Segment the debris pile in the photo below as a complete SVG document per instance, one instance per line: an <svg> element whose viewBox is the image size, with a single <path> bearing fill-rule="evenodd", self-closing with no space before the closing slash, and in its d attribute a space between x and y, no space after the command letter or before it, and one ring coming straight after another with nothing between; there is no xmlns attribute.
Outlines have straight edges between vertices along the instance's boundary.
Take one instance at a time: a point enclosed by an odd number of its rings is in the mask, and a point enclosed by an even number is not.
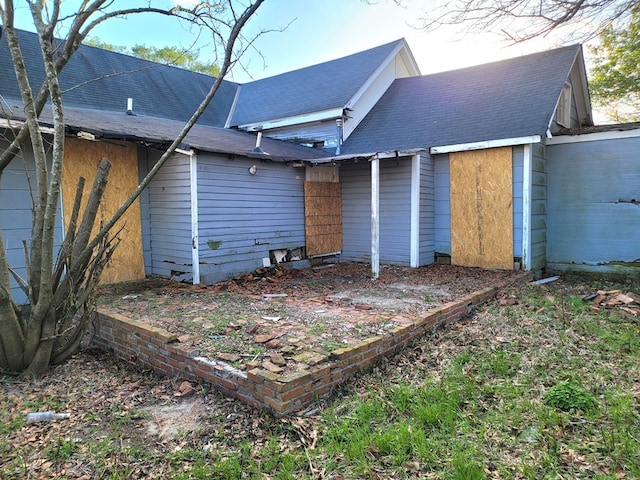
<svg viewBox="0 0 640 480"><path fill-rule="evenodd" d="M630 292L624 293L620 290L599 290L596 292L582 297L583 300L587 302L592 302L590 309L593 311L599 311L603 308L617 308L636 317L640 315L640 295Z"/></svg>

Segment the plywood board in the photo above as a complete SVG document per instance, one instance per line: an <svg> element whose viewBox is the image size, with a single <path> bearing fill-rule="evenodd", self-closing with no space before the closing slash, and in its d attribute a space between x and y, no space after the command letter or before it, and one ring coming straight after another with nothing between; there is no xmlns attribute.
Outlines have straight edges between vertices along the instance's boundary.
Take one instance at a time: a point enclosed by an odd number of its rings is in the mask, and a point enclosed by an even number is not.
<svg viewBox="0 0 640 480"><path fill-rule="evenodd" d="M83 209L89 196L97 168L102 158L107 158L112 164L106 189L103 197L94 229L95 234L101 222L106 222L138 185L137 150L135 144L119 145L103 142L92 142L68 137L65 143L65 155L62 180L63 210L66 223L71 212L79 176L86 179L83 200ZM144 278L144 269L140 207L137 200L114 227L114 232L123 227L120 236L121 242L102 274L101 283L109 283Z"/></svg>
<svg viewBox="0 0 640 480"><path fill-rule="evenodd" d="M457 265L511 270L513 266L513 213L512 190L512 149L508 147L466 152L458 152L450 154L451 210L451 263Z"/></svg>
<svg viewBox="0 0 640 480"><path fill-rule="evenodd" d="M341 184L332 182L313 182L305 181L304 185L305 199L305 221L306 253L310 256L337 252L342 250L342 211Z"/></svg>

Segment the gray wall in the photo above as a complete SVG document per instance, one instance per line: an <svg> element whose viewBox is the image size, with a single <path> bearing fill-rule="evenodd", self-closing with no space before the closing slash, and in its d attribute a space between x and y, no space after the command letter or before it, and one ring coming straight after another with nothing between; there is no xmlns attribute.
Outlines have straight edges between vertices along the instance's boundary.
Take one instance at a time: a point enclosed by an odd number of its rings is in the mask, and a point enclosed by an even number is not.
<svg viewBox="0 0 640 480"><path fill-rule="evenodd" d="M546 265L547 231L547 186L548 176L547 172L546 147L541 144L535 144L531 146L532 150L531 195L531 214L530 225L531 249L530 253L531 265L531 270L537 272L544 269Z"/></svg>
<svg viewBox="0 0 640 480"><path fill-rule="evenodd" d="M429 154L425 153L420 155L420 217L419 240L419 265L428 265L434 262L435 244L435 232L434 181L434 160Z"/></svg>
<svg viewBox="0 0 640 480"><path fill-rule="evenodd" d="M14 268L21 277L26 280L26 271L24 259L23 240L29 242L31 237L32 207L32 199L27 180L27 170L32 182L32 186L35 190L34 167L33 155L29 152L25 152L25 159L19 158L14 159L0 179L0 228L2 232L4 245L10 266ZM11 283L11 293L15 301L20 304L28 302L26 296L12 278ZM59 209L56 221L55 238L55 255L62 240L62 222ZM9 145L5 142L0 142L0 152Z"/></svg>
<svg viewBox="0 0 640 480"><path fill-rule="evenodd" d="M148 232L149 240L143 240L143 246L150 244L150 251L151 273L165 277L169 277L191 272L192 261L191 250L191 218L189 157L185 155L175 154L160 170L148 188L148 214L145 207L142 211L143 225L143 233ZM145 215L148 215L148 229L146 225Z"/></svg>
<svg viewBox="0 0 640 480"><path fill-rule="evenodd" d="M397 159L388 159L380 160L380 261L387 264L410 265L411 157ZM340 179L342 184L343 220L343 244L342 259L346 261L371 262L371 192L370 165L367 161L356 164L344 164L340 170Z"/></svg>
<svg viewBox="0 0 640 480"><path fill-rule="evenodd" d="M451 227L450 204L450 172L449 155L435 155L434 164L434 191L435 239L435 252L448 255L451 255Z"/></svg>
<svg viewBox="0 0 640 480"><path fill-rule="evenodd" d="M305 246L304 217L304 169L296 168L280 163L246 159L233 159L201 153L198 157L199 246L201 279L203 283L210 283L251 271L263 265L262 258L269 258L269 250L298 248ZM249 173L249 168L255 164L258 170L254 176Z"/></svg>
<svg viewBox="0 0 640 480"><path fill-rule="evenodd" d="M640 153L640 137L552 145L548 146L548 231L547 254L548 268L554 270L582 270L616 272L638 271L640 266Z"/></svg>

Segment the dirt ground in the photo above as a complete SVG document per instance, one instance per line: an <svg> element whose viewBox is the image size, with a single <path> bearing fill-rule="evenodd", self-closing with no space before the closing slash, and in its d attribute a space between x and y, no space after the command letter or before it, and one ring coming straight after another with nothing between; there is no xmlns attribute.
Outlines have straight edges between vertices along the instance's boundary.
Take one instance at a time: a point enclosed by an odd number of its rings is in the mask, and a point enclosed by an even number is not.
<svg viewBox="0 0 640 480"><path fill-rule="evenodd" d="M207 358L225 361L241 369L261 366L275 373L294 371L303 364L313 364L314 355L322 356L337 349L356 344L368 337L384 334L390 329L419 317L431 309L467 294L510 278L515 272L460 267L448 265L433 265L416 269L383 265L378 280L372 280L369 264L338 263L301 270L287 270L279 268L264 268L247 275L208 286L197 286L156 278L101 287L97 303L103 308L164 329L177 335L180 341L191 345Z"/></svg>

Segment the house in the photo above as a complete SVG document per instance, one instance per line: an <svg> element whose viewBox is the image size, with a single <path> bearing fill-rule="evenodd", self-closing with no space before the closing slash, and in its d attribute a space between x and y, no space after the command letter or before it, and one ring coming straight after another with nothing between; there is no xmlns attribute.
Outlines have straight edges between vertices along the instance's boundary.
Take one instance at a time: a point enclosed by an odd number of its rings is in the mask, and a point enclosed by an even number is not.
<svg viewBox="0 0 640 480"><path fill-rule="evenodd" d="M153 274L199 283L210 283L277 262L305 262L330 256L345 260L371 262L374 277L381 262L415 267L443 260L466 266L541 271L548 267L570 269L635 270L640 254L634 243L621 238L615 248L598 246L599 254L588 256L577 228L567 237L562 227L572 222L599 228L594 219L604 222L608 233L588 236L590 246L612 238L623 224L629 239L640 231L637 203L639 126L610 127L594 133L582 48L577 45L449 72L421 76L405 40L399 40L363 52L244 85L225 81L214 101L123 222L125 242L105 273L105 281L118 281ZM90 177L97 161L105 155L114 163L111 188L103 205L105 218L135 187L139 178L152 167L213 82L211 77L83 45L62 74L68 136L58 240L62 237L65 213L80 172ZM24 274L22 240L29 237L30 197L23 170L31 164L28 151L3 174L0 186L0 219L9 260ZM601 162L594 162L577 177L574 172L585 164L582 152L596 144L593 135L599 135L603 155L624 140L630 142L615 167L624 177L601 190L612 206L592 216L589 200L579 193L606 173ZM0 127L10 139L10 128L23 120L17 86L4 78L0 85ZM31 78L43 78L36 61L39 51L35 34L20 32ZM0 43L0 71L7 72L12 67L4 41ZM576 205L570 206L563 191L570 184Z"/></svg>

